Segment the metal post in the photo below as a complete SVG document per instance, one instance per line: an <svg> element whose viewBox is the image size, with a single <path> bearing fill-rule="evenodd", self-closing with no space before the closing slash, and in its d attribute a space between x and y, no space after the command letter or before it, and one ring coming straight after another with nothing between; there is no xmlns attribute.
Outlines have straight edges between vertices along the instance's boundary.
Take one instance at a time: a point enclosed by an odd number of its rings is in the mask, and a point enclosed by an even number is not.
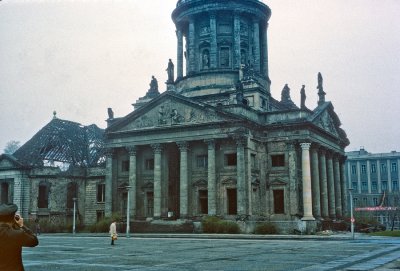
<svg viewBox="0 0 400 271"><path fill-rule="evenodd" d="M77 198L73 198L73 232L74 236L76 232L76 202Z"/></svg>
<svg viewBox="0 0 400 271"><path fill-rule="evenodd" d="M131 187L132 186L126 186L127 192L127 218L126 233L126 237L129 238L130 236L130 191L129 191Z"/></svg>
<svg viewBox="0 0 400 271"><path fill-rule="evenodd" d="M351 231L352 239L356 238L354 236L354 222L355 222L353 214L353 201L352 190L354 189L350 188L347 190L349 190L350 198L350 207L351 223Z"/></svg>

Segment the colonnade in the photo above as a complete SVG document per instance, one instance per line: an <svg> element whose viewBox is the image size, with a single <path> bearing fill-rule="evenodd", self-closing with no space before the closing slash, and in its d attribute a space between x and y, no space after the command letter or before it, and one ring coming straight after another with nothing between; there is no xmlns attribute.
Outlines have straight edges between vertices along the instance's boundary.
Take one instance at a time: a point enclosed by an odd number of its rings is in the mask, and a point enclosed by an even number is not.
<svg viewBox="0 0 400 271"><path fill-rule="evenodd" d="M345 179L345 160L342 154L338 153L310 143L301 143L302 157L302 170L303 192L303 205L304 211L303 220L326 219L337 219L342 217L346 214L347 206L346 195L347 191L347 187Z"/></svg>
<svg viewBox="0 0 400 271"><path fill-rule="evenodd" d="M180 152L180 168L179 207L180 205L179 215L182 219L189 215L189 195L188 154L189 142L176 142ZM206 140L208 156L207 170L208 210L208 215L217 215L217 195L216 172L216 140ZM151 144L154 155L154 179L153 183L154 203L154 217L159 219L163 214L162 210L167 206L163 206L162 200L163 188L161 176L162 168L161 156L163 151L163 144ZM238 214L246 214L247 212L245 177L245 150L246 140L241 138L236 140L237 146L237 172ZM130 193L130 212L134 217L137 213L136 199L137 189L137 169L136 165L137 157L137 146L126 147L130 157L129 179ZM108 151L106 157L106 170L105 181L106 185L105 204L105 215L109 217L112 213L112 151Z"/></svg>

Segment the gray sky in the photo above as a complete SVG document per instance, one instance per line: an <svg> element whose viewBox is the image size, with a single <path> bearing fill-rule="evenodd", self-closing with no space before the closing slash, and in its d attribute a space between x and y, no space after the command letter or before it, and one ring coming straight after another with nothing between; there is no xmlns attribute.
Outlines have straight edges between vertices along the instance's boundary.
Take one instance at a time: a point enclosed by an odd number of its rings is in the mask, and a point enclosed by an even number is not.
<svg viewBox="0 0 400 271"><path fill-rule="evenodd" d="M177 0L2 0L0 4L0 151L11 140L25 142L50 121L55 109L59 118L78 122L84 125L95 124L105 129L108 107L112 107L116 117L124 116L133 110L131 104L146 93L152 74L158 79L160 88L164 92L167 75L165 71L169 57L176 63L176 43L175 28L170 17ZM322 72L327 100L332 102L351 143L346 151L356 150L363 145L369 152L381 152L400 151L400 122L396 119L400 114L400 96L398 92L400 84L400 0L263 0L273 10L269 25L269 66L273 97L280 100L280 93L285 83L289 84L293 101L299 105L301 85L306 85L306 105L311 109L315 108L317 101L317 73Z"/></svg>

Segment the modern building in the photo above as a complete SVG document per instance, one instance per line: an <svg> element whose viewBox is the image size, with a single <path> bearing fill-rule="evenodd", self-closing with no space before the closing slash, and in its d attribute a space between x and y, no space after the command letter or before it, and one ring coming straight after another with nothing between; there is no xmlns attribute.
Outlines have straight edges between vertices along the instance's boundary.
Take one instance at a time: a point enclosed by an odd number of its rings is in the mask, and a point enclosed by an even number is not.
<svg viewBox="0 0 400 271"><path fill-rule="evenodd" d="M345 148L349 142L331 102L326 102L322 74L318 74L318 86L314 93L319 96L318 103L310 109L306 105L305 87L297 86L302 95L298 106L291 99L289 86L285 85L279 101L271 96L268 66L268 21L272 13L268 6L257 0L235 0L227 1L205 0L180 0L172 14L177 36L176 65L169 61L166 91L160 93L157 78L152 77L150 87L145 96L133 103L133 111L125 117L114 117L112 108L108 109L108 126L104 133L104 156L93 164L74 161L70 164L84 170L78 190L79 210L86 224L94 223L97 218L118 212L126 216L128 211L132 219L143 220L175 219L188 220L207 215L217 215L228 219L267 220L277 224L282 231L289 231L295 229L314 231L319 220L335 220L343 217L346 209ZM50 177L33 174L35 167L29 169L27 176L23 181L30 192L45 190L32 182L33 177L47 181ZM36 211L38 204L32 196L24 201L28 214ZM15 159L19 164L22 159L18 151L13 158L4 156L2 161ZM57 205L62 206L66 195L59 194ZM24 194L14 194L14 201ZM47 206L50 213L53 206L52 202ZM16 182L18 178L10 179L6 182ZM93 146L90 141L85 150ZM103 167L103 171L92 170Z"/></svg>
<svg viewBox="0 0 400 271"><path fill-rule="evenodd" d="M399 229L400 227L400 193L399 186L400 174L399 170L400 160L400 153L395 151L388 153L370 153L363 148L358 151L347 152L346 171L346 175L348 182L348 187L352 188L353 200L353 204L356 214L360 213L364 215L369 214L377 219L380 223L385 225L388 229L393 227Z"/></svg>

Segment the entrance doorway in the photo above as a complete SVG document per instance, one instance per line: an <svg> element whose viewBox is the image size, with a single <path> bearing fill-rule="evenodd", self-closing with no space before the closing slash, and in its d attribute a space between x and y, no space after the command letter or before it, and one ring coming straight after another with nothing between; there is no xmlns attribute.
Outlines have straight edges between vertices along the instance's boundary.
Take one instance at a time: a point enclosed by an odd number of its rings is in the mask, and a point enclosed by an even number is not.
<svg viewBox="0 0 400 271"><path fill-rule="evenodd" d="M227 191L227 201L228 215L236 215L237 213L237 189L235 188L228 188Z"/></svg>
<svg viewBox="0 0 400 271"><path fill-rule="evenodd" d="M151 191L150 191L146 193L146 217L153 217L154 211L154 193Z"/></svg>

